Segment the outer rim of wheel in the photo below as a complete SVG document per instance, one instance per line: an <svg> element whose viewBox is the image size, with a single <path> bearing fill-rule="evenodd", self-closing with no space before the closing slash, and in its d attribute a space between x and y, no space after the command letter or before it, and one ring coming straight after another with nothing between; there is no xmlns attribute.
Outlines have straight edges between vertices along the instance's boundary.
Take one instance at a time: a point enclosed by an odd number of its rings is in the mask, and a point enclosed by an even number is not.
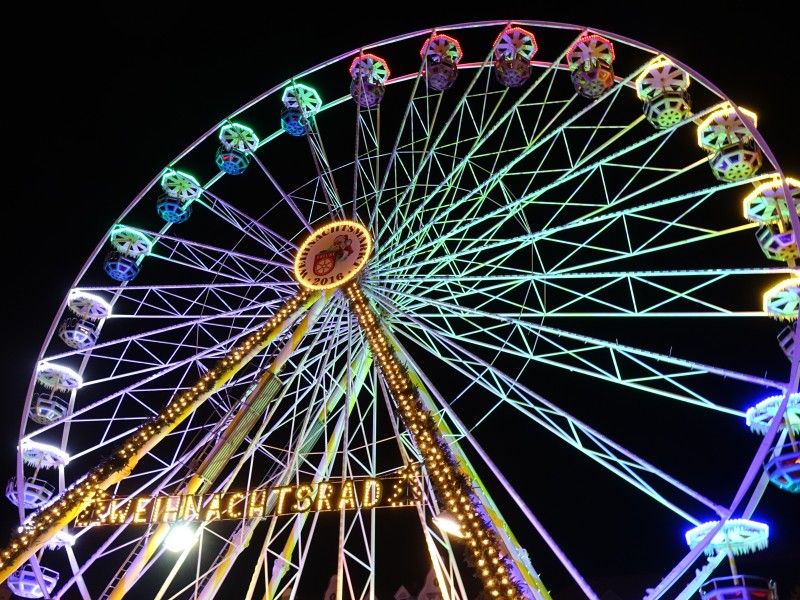
<svg viewBox="0 0 800 600"><path fill-rule="evenodd" d="M774 164L775 162L773 158L770 154L765 142L760 137L756 130L753 135L759 145L764 151L767 159L768 159ZM196 146L200 144L203 139L201 137L196 143L191 146L180 156L176 158L175 164L179 164L180 159L188 156L194 148ZM123 214L121 217L122 220L128 212L133 209L138 202L153 186L152 183L131 205ZM316 70L321 69L323 65L327 65L336 61L334 58L330 63L321 63L319 66L309 70L299 77L301 80L304 75L312 76ZM258 99L254 100L255 102L267 96L274 95L283 86L277 86ZM390 40L385 40L374 45L375 48L381 48L395 41L395 37ZM522 24L532 28L538 25L548 25L547 23L537 22L527 22ZM235 117L241 112L244 112L250 105L250 103L232 115L225 118L228 119ZM797 357L795 357L792 363L792 367L796 374L797 364ZM750 481L744 480L741 486L749 485L756 475L753 475L750 479ZM625 39L608 33L608 37L612 37L616 40ZM47 344L50 342L45 342L45 346L43 346L42 352L44 357L47 348ZM700 76L691 71L693 77L702 80ZM443 28L437 31L450 31L450 28ZM601 35L607 35L605 32L595 32ZM391 81L390 79L389 92L386 93L391 93ZM454 30L458 30L459 26L454 26ZM758 454L752 463L755 464ZM407 36L403 36L396 39L399 40ZM325 107L323 110L323 115L325 109L334 107ZM77 282L83 274L83 273L79 275ZM154 182L162 175L160 174L154 181ZM213 187L206 188L213 191ZM207 133L206 138L212 135ZM408 37L414 37L410 33ZM775 431L773 431L772 433L774 437ZM501 22L497 22L494 24L498 24ZM637 43L640 48L642 46ZM706 85L710 85L706 81ZM796 220L796 215L793 216ZM33 381L30 385L33 386ZM429 30L425 30L426 33ZM135 281L134 283L131 285L135 285Z"/></svg>

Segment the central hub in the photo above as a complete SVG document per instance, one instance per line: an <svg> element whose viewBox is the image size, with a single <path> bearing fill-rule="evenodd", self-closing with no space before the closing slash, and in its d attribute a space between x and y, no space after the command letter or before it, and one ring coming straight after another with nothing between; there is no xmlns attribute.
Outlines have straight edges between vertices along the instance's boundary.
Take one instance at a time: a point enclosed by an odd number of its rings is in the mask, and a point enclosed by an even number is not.
<svg viewBox="0 0 800 600"><path fill-rule="evenodd" d="M367 228L354 221L344 220L330 223L313 232L300 246L294 263L295 277L307 289L320 290L338 287L353 279L364 267L371 251L372 240Z"/></svg>

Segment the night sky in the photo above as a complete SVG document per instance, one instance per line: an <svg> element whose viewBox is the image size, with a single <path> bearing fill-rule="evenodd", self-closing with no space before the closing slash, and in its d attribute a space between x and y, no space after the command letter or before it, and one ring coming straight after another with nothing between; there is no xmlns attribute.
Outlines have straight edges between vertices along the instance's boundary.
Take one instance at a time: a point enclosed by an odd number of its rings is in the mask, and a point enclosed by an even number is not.
<svg viewBox="0 0 800 600"><path fill-rule="evenodd" d="M303 16L304 5L282 5L247 16L243 5L224 4L200 14L194 5L119 15L119 8L104 9L98 14L64 13L39 22L35 15L16 24L25 42L5 51L14 85L5 85L13 107L6 114L6 178L18 184L4 200L6 219L6 334L3 350L6 369L4 433L0 454L0 473L11 478L24 397L37 354L60 303L102 233L161 168L222 117L294 73L360 46L405 32L469 21L521 18L583 24L643 42L676 57L704 75L732 99L759 115L759 129L787 176L800 177L797 152L796 21L774 9L767 12L753 7L779 3L715 3L713 7L634 4L627 11L601 3L543 7L515 5L506 10L484 10L418 5L411 12L405 4L342 6L338 16L316 12ZM768 557L754 559L750 565L781 582L782 598L789 598L790 580L800 585L800 498L775 498L773 509L795 514L781 514L791 533L781 536ZM0 540L15 523L15 508L3 497Z"/></svg>

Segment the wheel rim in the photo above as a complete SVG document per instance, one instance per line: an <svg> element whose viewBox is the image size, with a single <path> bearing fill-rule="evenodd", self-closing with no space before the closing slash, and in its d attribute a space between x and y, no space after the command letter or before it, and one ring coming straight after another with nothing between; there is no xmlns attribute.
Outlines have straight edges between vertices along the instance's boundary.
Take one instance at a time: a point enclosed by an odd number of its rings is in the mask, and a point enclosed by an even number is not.
<svg viewBox="0 0 800 600"><path fill-rule="evenodd" d="M676 466L661 464L675 443L662 440L667 431L712 428L724 444L746 444L756 465L778 430L756 439L743 426L748 402L787 391L798 358L787 363L774 339L777 328L754 294L791 277L791 265L764 258L750 224L741 215L741 201L755 186L783 177L757 130L748 131L765 162L754 174L738 163L729 182L715 178L705 151L695 144L696 123L729 100L690 68L693 118L659 129L647 121L635 96L635 77L659 52L636 42L597 31L616 45L615 86L593 102L575 92L564 55L584 30L544 23L519 23L538 39L530 79L519 86L520 70L505 89L492 71L492 44L506 24L497 22L447 30L471 59L460 61L458 82L443 92L426 92L417 59L430 31L379 42L365 54L388 62L392 78L367 81L370 93L356 104L347 92L348 70L358 52L334 59L297 76L292 83L344 82L340 98L311 99L310 123L291 135L281 132L278 100L290 81L275 87L220 123L245 123L263 138L247 172L233 178L213 169L218 135L203 136L168 168L201 181L186 222L163 223L155 209L157 198L173 188L160 186L161 174L130 204L116 225L133 227L154 246L145 253L122 257L138 277L111 281L102 269L107 246L98 250L72 286L112 302L114 319L103 319L93 348L64 348L57 336L43 346L42 357L80 372L81 387L53 390L69 398L68 418L47 424L25 420L23 439L56 442L74 457L63 470L62 490L90 470L173 397L171 390L185 390L300 291L292 270L301 239L332 220L354 219L367 226L375 246L358 282L403 363L433 410L441 411L464 459L482 474L477 494L512 524L535 529L539 523L558 537L557 505L545 503L533 481L500 460L509 444L482 437L502 426L512 438L529 439L532 430L552 443L536 447L549 464L534 463L536 480L557 482L564 497L579 498L581 472L605 462L610 485L638 488L636 501L659 504L664 522L687 527L716 517L719 506L741 515L737 490L749 488L759 475L721 457L698 474L701 443ZM400 423L389 418L385 387L344 294L332 292L292 320L282 320L267 348L141 461L134 473L109 490L116 497L174 493L190 477L215 423L220 434L264 369L279 363L282 385L257 440L248 435L208 490L286 484L318 478L382 476L417 458L410 435L387 436ZM82 585L90 572L116 573L129 556L146 556L134 547L143 525L81 529L76 544L60 553L75 556L79 574L73 577L62 555L62 582L69 589ZM286 516L259 525L274 538L263 555L274 595L305 582L301 565L316 559L325 514L312 514L290 556ZM342 515L342 537L326 546L347 548L342 572L356 589L371 588L380 563L356 530L386 527L389 516L375 512ZM191 552L180 562L193 576L108 578L90 597L113 596L128 585L202 593L248 588L220 569L200 576ZM586 568L579 557L585 534L576 533L554 549L515 528L514 564L524 569L527 555L547 585L546 572ZM760 320L755 334L773 375L756 375L750 362L722 355L714 343L730 325ZM440 581L457 589L469 582L446 567L461 557L430 525L431 504L390 517L424 520L422 531L442 553ZM661 585L688 589L702 549L681 547L681 531L672 531L672 561L658 568L675 576ZM203 533L201 563L248 538L229 523L215 523ZM359 397L349 421L341 419L344 393ZM641 403L663 405L656 424ZM580 403L576 398L614 399L614 406ZM692 408L691 421L672 413L675 405ZM333 451L326 465L319 445L324 438ZM573 510L591 512L585 502L573 502ZM33 377L30 397L43 390ZM293 169L276 169L281 156ZM617 418L595 427L610 412ZM336 573L329 553L326 572ZM515 493L501 501L504 486Z"/></svg>

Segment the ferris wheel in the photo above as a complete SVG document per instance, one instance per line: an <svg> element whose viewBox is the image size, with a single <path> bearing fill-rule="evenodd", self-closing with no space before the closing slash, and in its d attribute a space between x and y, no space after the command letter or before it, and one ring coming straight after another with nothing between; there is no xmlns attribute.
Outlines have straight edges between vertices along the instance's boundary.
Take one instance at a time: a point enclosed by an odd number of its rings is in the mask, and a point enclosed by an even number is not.
<svg viewBox="0 0 800 600"><path fill-rule="evenodd" d="M745 554L765 549L769 534L757 511L763 494L800 493L800 401L796 336L800 283L797 242L799 182L783 172L757 128L758 118L684 63L640 42L582 26L536 21L485 21L412 32L353 50L279 83L214 125L154 177L109 226L72 284L34 366L24 407L17 466L5 495L20 508L20 532L0 554L4 577L17 596L36 598L359 598L391 595L400 586L430 571L441 598L549 599L572 585L596 599L591 580L598 573L657 573L641 591L644 598L720 598L733 587L771 591L770 573L747 574Z"/></svg>

